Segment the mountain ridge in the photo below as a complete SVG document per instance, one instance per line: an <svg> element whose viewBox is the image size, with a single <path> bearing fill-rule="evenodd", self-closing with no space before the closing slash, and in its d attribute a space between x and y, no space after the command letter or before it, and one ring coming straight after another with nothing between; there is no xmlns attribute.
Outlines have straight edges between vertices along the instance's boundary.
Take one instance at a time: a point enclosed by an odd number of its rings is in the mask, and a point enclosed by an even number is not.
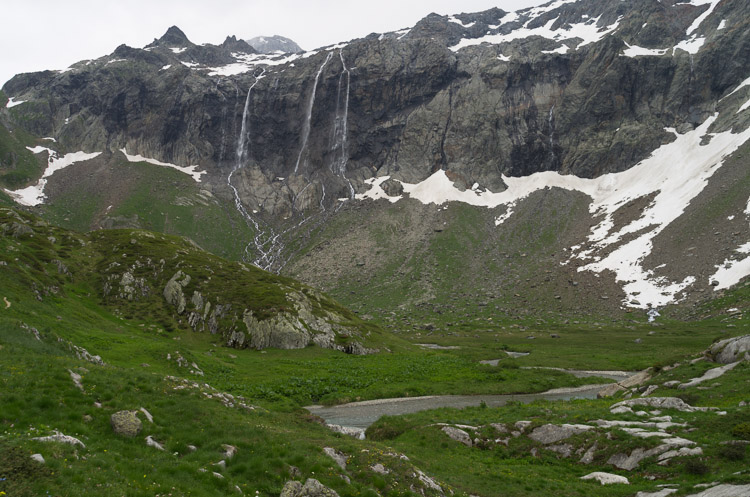
<svg viewBox="0 0 750 497"><path fill-rule="evenodd" d="M250 259L277 271L299 256L306 239L355 202L392 201L401 196L439 207L447 199L490 208L498 230L534 189L555 188L573 181L582 185L625 181L634 167L667 173L670 160L654 161L652 154L668 155L689 142L698 153L716 150L716 155L692 165L700 178L685 204L705 186L726 156L738 150L748 125L743 50L748 41L743 2L694 1L687 3L666 3L644 0L591 2L557 2L512 13L494 9L480 13L427 17L408 30L371 36L304 54L277 56L235 53L223 47L193 47L181 52L118 48L114 56L63 74L45 73L13 78L3 91L28 102L8 109L5 119L20 119L37 137L53 135L61 146L105 151L104 161L120 160L120 149L157 163L203 171L199 186L229 205L234 204L254 236L248 246ZM697 295L710 295L714 276L697 279L694 274L744 267L741 240L716 241L729 257L715 253L688 275L669 267L649 267L644 258L670 244L659 234L675 220L652 224L650 202L667 198L651 188L592 204L594 222L581 216L579 233L594 229L576 243L549 247L555 253L572 250L588 269L621 287L651 281L653 297L626 292L613 299L627 308L657 307L686 297L693 286ZM93 85L93 77L112 82L117 73L131 80L129 93L113 83ZM739 141L725 149L700 134ZM420 197L419 192L435 188L442 194ZM725 217L741 218L745 213L727 210ZM603 223L594 204L608 212ZM701 154L680 156L692 164ZM491 205L482 200L492 195L500 199ZM166 117L154 127L153 115ZM97 102L96 106L81 107L81 102ZM555 268L561 279L567 270Z"/></svg>

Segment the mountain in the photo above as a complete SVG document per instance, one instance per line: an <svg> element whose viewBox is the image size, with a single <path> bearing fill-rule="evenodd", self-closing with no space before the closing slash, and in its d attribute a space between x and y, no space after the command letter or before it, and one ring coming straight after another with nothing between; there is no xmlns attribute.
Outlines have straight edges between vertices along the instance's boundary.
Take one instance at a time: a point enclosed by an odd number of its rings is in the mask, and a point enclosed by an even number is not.
<svg viewBox="0 0 750 497"><path fill-rule="evenodd" d="M247 43L253 47L257 52L266 54L275 52L290 53L299 53L304 51L300 46L291 39L277 35L272 36L258 36L246 41Z"/></svg>
<svg viewBox="0 0 750 497"><path fill-rule="evenodd" d="M8 102L0 117L3 127L0 178L17 201L35 205L40 214L72 228L141 227L189 236L209 250L298 278L396 329L400 322L419 327L417 316L431 316L443 332L456 323L499 316L546 321L644 318L655 311L689 318L729 288L745 284L748 273L748 124L748 5L742 1L562 0L514 13L497 9L453 16L429 15L408 30L369 36L304 54L256 54L222 46L195 46L176 27L144 49L121 46L110 56L77 64L65 71L17 75L2 88Z"/></svg>

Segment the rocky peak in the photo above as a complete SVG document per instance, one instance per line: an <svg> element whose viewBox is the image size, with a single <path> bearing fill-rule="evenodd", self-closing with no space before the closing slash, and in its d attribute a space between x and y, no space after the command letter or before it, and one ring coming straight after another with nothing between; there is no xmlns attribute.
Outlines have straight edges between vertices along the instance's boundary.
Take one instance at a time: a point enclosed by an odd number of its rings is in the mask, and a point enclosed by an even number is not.
<svg viewBox="0 0 750 497"><path fill-rule="evenodd" d="M162 45L176 46L183 47L192 45L192 44L183 31L176 26L171 26L166 32L157 42Z"/></svg>
<svg viewBox="0 0 750 497"><path fill-rule="evenodd" d="M247 43L253 47L258 53L272 53L276 52L293 53L299 53L304 51L297 43L290 39L279 35L275 35L271 36L258 36L246 41Z"/></svg>
<svg viewBox="0 0 750 497"><path fill-rule="evenodd" d="M253 47L244 40L238 39L234 36L228 36L222 44L221 47L229 50L233 52L247 53L248 54L258 53Z"/></svg>

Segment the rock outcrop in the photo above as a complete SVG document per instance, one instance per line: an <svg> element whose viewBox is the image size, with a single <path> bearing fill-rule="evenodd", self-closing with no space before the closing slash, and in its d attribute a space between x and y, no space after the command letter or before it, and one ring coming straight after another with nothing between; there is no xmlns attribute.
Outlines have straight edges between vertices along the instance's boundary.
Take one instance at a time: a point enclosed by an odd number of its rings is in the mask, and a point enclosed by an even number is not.
<svg viewBox="0 0 750 497"><path fill-rule="evenodd" d="M297 481L290 481L285 484L281 492L280 497L338 497L337 492L321 484L318 480L310 478L306 480L304 484Z"/></svg>

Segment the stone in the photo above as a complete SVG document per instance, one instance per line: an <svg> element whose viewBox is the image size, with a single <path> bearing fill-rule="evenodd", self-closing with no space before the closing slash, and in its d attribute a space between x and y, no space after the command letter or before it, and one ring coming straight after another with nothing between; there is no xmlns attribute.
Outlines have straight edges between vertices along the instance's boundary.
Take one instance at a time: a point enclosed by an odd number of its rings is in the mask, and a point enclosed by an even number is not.
<svg viewBox="0 0 750 497"><path fill-rule="evenodd" d="M733 363L750 357L750 335L743 335L745 336L736 337L719 341L711 346L707 353L716 362L723 364Z"/></svg>
<svg viewBox="0 0 750 497"><path fill-rule="evenodd" d="M568 438L572 436L592 429L592 426L582 425L573 425L565 424L560 426L552 424L546 424L536 428L528 435L531 439L546 445L554 443Z"/></svg>
<svg viewBox="0 0 750 497"><path fill-rule="evenodd" d="M380 463L378 463L372 466L371 467L372 471L374 471L374 472L382 475L386 475L390 473L390 472L391 471L384 467L384 465Z"/></svg>
<svg viewBox="0 0 750 497"><path fill-rule="evenodd" d="M684 412L704 411L715 410L715 408L697 407L690 406L681 399L676 397L651 397L645 398L641 398L633 399L629 399L615 404L610 407L611 411L617 408L621 407L648 406L661 409L673 409Z"/></svg>
<svg viewBox="0 0 750 497"><path fill-rule="evenodd" d="M84 391L84 389L82 383L82 379L81 375L78 374L69 369L68 370L69 374L74 384L79 390Z"/></svg>
<svg viewBox="0 0 750 497"><path fill-rule="evenodd" d="M654 448L650 449L635 448L629 455L624 453L618 453L613 455L608 459L607 464L610 464L620 469L630 471L634 469L645 459L662 453L668 450L670 446L668 445L660 445Z"/></svg>
<svg viewBox="0 0 750 497"><path fill-rule="evenodd" d="M84 414L82 418L84 422L89 423L92 421L93 421L93 417L90 415L86 414L85 416Z"/></svg>
<svg viewBox="0 0 750 497"><path fill-rule="evenodd" d="M442 431L450 438L469 447L473 446L472 445L472 441L470 435L465 431L454 427L448 426L442 427Z"/></svg>
<svg viewBox="0 0 750 497"><path fill-rule="evenodd" d="M598 449L596 441L591 447L589 447L581 458L579 462L583 464L587 464L587 465L592 463L594 459L595 451Z"/></svg>
<svg viewBox="0 0 750 497"><path fill-rule="evenodd" d="M521 432L525 431L525 429L529 427L532 423L531 421L523 420L519 421L517 421L514 425L517 430Z"/></svg>
<svg viewBox="0 0 750 497"><path fill-rule="evenodd" d="M161 444L156 441L150 435L146 437L146 445L154 448L158 450L164 451L165 449Z"/></svg>
<svg viewBox="0 0 750 497"><path fill-rule="evenodd" d="M332 458L341 469L346 470L347 462L347 458L346 454L335 449L330 447L325 447L323 450L325 454Z"/></svg>
<svg viewBox="0 0 750 497"><path fill-rule="evenodd" d="M225 459L230 460L235 456L238 451L237 447L227 444L222 444L222 449L224 450L223 454L225 458Z"/></svg>
<svg viewBox="0 0 750 497"><path fill-rule="evenodd" d="M585 480L597 480L601 485L616 484L629 484L629 480L625 477L619 475L603 472L594 472L579 478Z"/></svg>
<svg viewBox="0 0 750 497"><path fill-rule="evenodd" d="M129 437L135 437L141 432L142 424L140 420L137 416L137 411L128 411L126 410L117 412L111 415L110 420L112 428L116 434Z"/></svg>
<svg viewBox="0 0 750 497"><path fill-rule="evenodd" d="M565 458L570 457L574 448L571 444L563 444L559 445L550 445L545 448L560 455Z"/></svg>
<svg viewBox="0 0 750 497"><path fill-rule="evenodd" d="M335 432L350 436L360 440L365 440L365 429L361 428L341 426L342 425L329 424L325 424L328 428Z"/></svg>
<svg viewBox="0 0 750 497"><path fill-rule="evenodd" d="M658 385L651 385L646 388L646 389L642 394L643 397L647 397L653 393L653 392L659 388Z"/></svg>
<svg viewBox="0 0 750 497"><path fill-rule="evenodd" d="M150 414L151 413L144 408L142 406L139 410L143 413L146 418L149 422L149 423L153 423L153 416Z"/></svg>
<svg viewBox="0 0 750 497"><path fill-rule="evenodd" d="M666 497L679 490L675 488L665 488L655 492L645 492L641 491L637 493L635 497Z"/></svg>
<svg viewBox="0 0 750 497"><path fill-rule="evenodd" d="M54 431L52 435L44 437L38 437L32 438L32 440L46 442L56 442L63 443L76 446L80 446L85 449L85 445L80 440L76 438L71 436L65 435L58 431Z"/></svg>
<svg viewBox="0 0 750 497"><path fill-rule="evenodd" d="M750 493L750 484L740 485L722 484L708 489L697 494L692 494L687 497L747 497Z"/></svg>
<svg viewBox="0 0 750 497"><path fill-rule="evenodd" d="M657 460L659 461L659 464L663 465L667 463L670 459L677 457L698 456L703 454L703 450L699 447L693 448L683 447L676 450L672 450L665 452L658 456Z"/></svg>
<svg viewBox="0 0 750 497"><path fill-rule="evenodd" d="M280 497L339 497L335 491L323 485L316 479L308 478L304 484L297 481L288 481L284 486L280 494Z"/></svg>
<svg viewBox="0 0 750 497"><path fill-rule="evenodd" d="M711 369L707 371L700 377L691 379L691 380L678 386L679 389L686 389L717 378L723 376L727 372L733 369L740 364L741 360L739 361L730 363L723 366Z"/></svg>
<svg viewBox="0 0 750 497"><path fill-rule="evenodd" d="M181 271L177 271L165 286L163 293L165 300L171 305L175 307L178 314L182 314L184 312L186 304L186 300L182 289L187 286L191 280L190 276Z"/></svg>
<svg viewBox="0 0 750 497"><path fill-rule="evenodd" d="M33 454L29 457L33 460L41 464L45 464L45 461L42 455L37 453L35 454Z"/></svg>

